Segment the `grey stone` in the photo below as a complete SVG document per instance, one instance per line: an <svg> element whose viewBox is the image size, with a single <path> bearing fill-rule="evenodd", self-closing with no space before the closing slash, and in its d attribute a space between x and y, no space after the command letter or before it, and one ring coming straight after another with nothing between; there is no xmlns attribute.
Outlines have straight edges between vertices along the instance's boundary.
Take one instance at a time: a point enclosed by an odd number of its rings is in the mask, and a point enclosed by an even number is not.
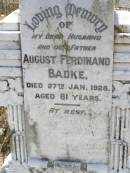
<svg viewBox="0 0 130 173"><path fill-rule="evenodd" d="M72 160L85 161L91 163L101 163L108 164L109 158L109 115L111 110L112 80L113 48L113 13L112 2L107 0L100 1L92 0L82 0L66 1L56 0L52 3L51 1L33 0L23 1L21 5L22 13L21 35L22 43L22 63L24 79L24 98L26 122L27 149L29 160L32 158L43 159L49 159L50 161L61 160L74 161Z"/></svg>

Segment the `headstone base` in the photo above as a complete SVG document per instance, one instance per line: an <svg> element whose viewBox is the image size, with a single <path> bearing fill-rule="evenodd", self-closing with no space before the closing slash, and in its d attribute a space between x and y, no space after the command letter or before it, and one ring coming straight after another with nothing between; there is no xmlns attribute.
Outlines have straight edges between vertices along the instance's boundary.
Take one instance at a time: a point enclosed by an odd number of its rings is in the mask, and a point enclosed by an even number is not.
<svg viewBox="0 0 130 173"><path fill-rule="evenodd" d="M33 159L28 162L28 164L26 163L21 164L17 161L11 160L7 158L10 161L6 161L6 162L0 172L3 173L108 173L108 172L110 173L110 171L107 165L99 164L90 164L73 161L67 162L69 161L57 161L51 162L44 160L39 160Z"/></svg>
<svg viewBox="0 0 130 173"><path fill-rule="evenodd" d="M1 168L0 173L116 173L116 172L109 169L108 165L102 164L89 164L78 162L58 161L51 162L44 160L37 160L33 159L28 162L28 164L26 163L21 164L17 161L11 160L8 162ZM129 173L129 170L121 170L117 173Z"/></svg>

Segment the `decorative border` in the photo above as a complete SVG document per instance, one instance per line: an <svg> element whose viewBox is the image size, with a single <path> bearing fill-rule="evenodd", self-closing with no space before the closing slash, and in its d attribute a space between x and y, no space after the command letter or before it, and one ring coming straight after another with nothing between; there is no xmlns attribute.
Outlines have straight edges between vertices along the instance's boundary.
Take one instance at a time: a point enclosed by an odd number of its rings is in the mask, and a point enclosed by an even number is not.
<svg viewBox="0 0 130 173"><path fill-rule="evenodd" d="M12 136L12 151L13 159L17 161L19 161L20 164L21 162L21 164L26 162L27 160L26 146L25 137L25 129L24 122L25 124L24 113L24 106L22 105L10 105L8 106L9 116L9 121L11 130L14 132Z"/></svg>
<svg viewBox="0 0 130 173"><path fill-rule="evenodd" d="M128 145L126 140L125 142L125 134L126 130L128 130L129 125L128 125L130 114L130 109L123 109L119 107L114 107L112 108L112 112L111 127L112 125L111 132L111 163L111 167L114 172L126 171L127 170L128 152Z"/></svg>

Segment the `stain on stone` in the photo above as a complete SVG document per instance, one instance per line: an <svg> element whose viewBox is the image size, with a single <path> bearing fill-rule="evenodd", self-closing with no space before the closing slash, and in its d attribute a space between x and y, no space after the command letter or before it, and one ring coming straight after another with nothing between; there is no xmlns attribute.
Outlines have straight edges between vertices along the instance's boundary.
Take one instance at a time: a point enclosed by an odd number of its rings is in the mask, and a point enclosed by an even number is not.
<svg viewBox="0 0 130 173"><path fill-rule="evenodd" d="M51 29L51 24L48 19L46 19L47 23L46 26L49 32Z"/></svg>
<svg viewBox="0 0 130 173"><path fill-rule="evenodd" d="M122 84L130 84L130 81L117 81L120 82Z"/></svg>
<svg viewBox="0 0 130 173"><path fill-rule="evenodd" d="M44 172L48 169L44 168L41 168L43 173Z"/></svg>
<svg viewBox="0 0 130 173"><path fill-rule="evenodd" d="M69 145L66 145L66 152L67 158L71 158L70 157Z"/></svg>
<svg viewBox="0 0 130 173"><path fill-rule="evenodd" d="M40 147L39 144L37 136L38 136L37 127L37 123L35 122L34 121L33 125L30 126L30 133L31 131L30 135L32 139L32 140L36 145L38 149Z"/></svg>
<svg viewBox="0 0 130 173"><path fill-rule="evenodd" d="M110 12L111 10L112 6L114 11L114 2L115 1L111 0L112 1L108 0L106 4L108 5L106 5L106 9L108 12L110 8Z"/></svg>
<svg viewBox="0 0 130 173"><path fill-rule="evenodd" d="M81 163L81 171L87 171L87 163Z"/></svg>
<svg viewBox="0 0 130 173"><path fill-rule="evenodd" d="M49 161L48 164L49 169L50 168L54 168L54 164L53 161Z"/></svg>
<svg viewBox="0 0 130 173"><path fill-rule="evenodd" d="M39 173L43 173L43 171L38 169L36 169L36 172Z"/></svg>
<svg viewBox="0 0 130 173"><path fill-rule="evenodd" d="M99 17L104 19L104 22L107 21L109 22L109 18L108 20L109 15L107 15L108 11L111 11L112 5L113 7L113 2L109 0L106 2L102 2L102 0L94 0L92 7L92 11L96 14L98 14Z"/></svg>
<svg viewBox="0 0 130 173"><path fill-rule="evenodd" d="M114 85L112 85L112 91L113 93L116 89Z"/></svg>
<svg viewBox="0 0 130 173"><path fill-rule="evenodd" d="M27 135L26 139L29 141L27 142L29 145L30 141L29 143L30 140L34 145L35 143L35 145L37 149L37 151L36 152L40 154L38 150L40 147L40 145L38 141L40 141L38 139L37 124L35 121L34 123L32 119L31 122L31 124L29 123L30 119L29 115L30 113L29 105L26 109L25 114L26 128L26 137ZM28 144L27 149L29 153L30 151L30 147Z"/></svg>
<svg viewBox="0 0 130 173"><path fill-rule="evenodd" d="M64 48L66 55L68 53L69 49L68 41L64 40L62 40L62 44Z"/></svg>
<svg viewBox="0 0 130 173"><path fill-rule="evenodd" d="M93 3L92 7L92 11L97 14L102 11L103 6L102 5L100 1L101 0L95 0Z"/></svg>
<svg viewBox="0 0 130 173"><path fill-rule="evenodd" d="M62 41L61 39L61 44L66 54L67 55L70 50L69 47L68 40L65 40L64 35L59 29L58 27L57 29L60 36L61 34Z"/></svg>
<svg viewBox="0 0 130 173"><path fill-rule="evenodd" d="M90 126L92 136L94 136L94 133L92 125L94 123L92 122L94 118L91 112L89 114L88 112L89 120L89 128Z"/></svg>
<svg viewBox="0 0 130 173"><path fill-rule="evenodd" d="M130 97L130 91L129 91L127 93Z"/></svg>
<svg viewBox="0 0 130 173"><path fill-rule="evenodd" d="M34 173L34 168L29 168L29 171L32 173Z"/></svg>

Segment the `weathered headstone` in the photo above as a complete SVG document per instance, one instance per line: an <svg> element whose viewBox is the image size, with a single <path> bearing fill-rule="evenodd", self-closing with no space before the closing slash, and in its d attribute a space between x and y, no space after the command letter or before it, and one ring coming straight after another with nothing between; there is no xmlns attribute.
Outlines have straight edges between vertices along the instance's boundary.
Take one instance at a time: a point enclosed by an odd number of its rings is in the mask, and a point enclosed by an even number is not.
<svg viewBox="0 0 130 173"><path fill-rule="evenodd" d="M27 148L29 161L33 158L40 159L46 158L52 160L84 160L89 163L103 163L107 164L109 161L109 115L111 111L112 72L113 54L113 9L111 0L78 0L70 1L66 0L62 1L58 0L53 1L47 0L22 0L22 23L21 27L22 31L22 61L24 77L24 100L26 119L26 132L28 148Z"/></svg>
<svg viewBox="0 0 130 173"><path fill-rule="evenodd" d="M130 1L128 0L115 0L115 7L118 8L122 8L129 9L130 7Z"/></svg>

